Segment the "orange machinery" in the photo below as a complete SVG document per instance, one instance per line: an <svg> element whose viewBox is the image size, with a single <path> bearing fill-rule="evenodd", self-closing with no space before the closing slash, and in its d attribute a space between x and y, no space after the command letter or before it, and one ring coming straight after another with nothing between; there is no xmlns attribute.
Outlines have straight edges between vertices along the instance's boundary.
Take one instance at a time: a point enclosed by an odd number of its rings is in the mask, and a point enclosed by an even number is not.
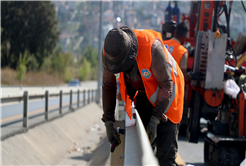
<svg viewBox="0 0 246 166"><path fill-rule="evenodd" d="M200 131L200 119L203 118L207 120L207 124L203 131L206 136L204 142L204 157L206 165L223 165L230 166L239 165L245 159L246 143L246 111L245 106L246 76L244 79L245 72L245 68L238 68L237 64L243 65L243 61L238 61L233 49L234 42L230 41L230 26L229 26L231 7L234 2L220 1L192 1L190 15L189 17L183 14L182 21L187 23L190 28L188 41L194 50L189 52L190 56L188 60L188 71L192 72L192 81L186 84L185 105L185 109L188 110L187 117L187 127L186 134L188 142L197 143ZM225 93L224 87L227 80L232 80L237 84L240 90L237 95L233 97ZM227 25L222 29L217 20L223 11L227 20Z"/></svg>

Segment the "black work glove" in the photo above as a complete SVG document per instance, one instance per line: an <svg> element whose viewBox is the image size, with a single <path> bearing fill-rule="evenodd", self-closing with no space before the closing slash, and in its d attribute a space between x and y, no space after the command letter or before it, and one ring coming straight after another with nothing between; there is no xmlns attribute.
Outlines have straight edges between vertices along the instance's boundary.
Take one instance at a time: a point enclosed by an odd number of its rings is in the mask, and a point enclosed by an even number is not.
<svg viewBox="0 0 246 166"><path fill-rule="evenodd" d="M151 143L152 144L155 139L157 135L157 126L160 122L160 120L159 120L154 116L152 114L152 116L149 123L147 127L148 135L149 139Z"/></svg>
<svg viewBox="0 0 246 166"><path fill-rule="evenodd" d="M108 141L113 145L114 144L116 146L118 146L121 142L119 135L117 131L113 126L113 122L112 121L109 121L105 122L106 129Z"/></svg>

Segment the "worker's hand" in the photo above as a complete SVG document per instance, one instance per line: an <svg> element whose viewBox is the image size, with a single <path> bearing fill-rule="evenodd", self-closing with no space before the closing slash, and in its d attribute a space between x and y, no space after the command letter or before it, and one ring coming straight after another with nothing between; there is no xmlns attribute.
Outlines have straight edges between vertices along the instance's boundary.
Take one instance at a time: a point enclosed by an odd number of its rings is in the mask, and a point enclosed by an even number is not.
<svg viewBox="0 0 246 166"><path fill-rule="evenodd" d="M157 135L157 126L160 122L160 120L159 120L154 116L152 114L152 116L149 123L147 128L148 134L149 139L152 144L155 139Z"/></svg>
<svg viewBox="0 0 246 166"><path fill-rule="evenodd" d="M113 122L112 121L109 121L105 122L106 129L108 141L112 144L117 144L114 146L118 146L121 142L119 135L117 131L113 126Z"/></svg>

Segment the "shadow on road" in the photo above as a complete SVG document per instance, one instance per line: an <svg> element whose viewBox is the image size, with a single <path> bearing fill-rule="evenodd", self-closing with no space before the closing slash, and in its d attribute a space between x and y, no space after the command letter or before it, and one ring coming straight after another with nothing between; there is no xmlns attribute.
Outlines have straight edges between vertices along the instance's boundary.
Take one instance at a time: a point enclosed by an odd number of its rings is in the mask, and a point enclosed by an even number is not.
<svg viewBox="0 0 246 166"><path fill-rule="evenodd" d="M186 125L181 125L179 131L179 135L178 140L181 141L187 141L188 142L186 138ZM198 142L204 142L205 134L201 132L199 134L199 138ZM201 131L203 127L200 127L200 131Z"/></svg>
<svg viewBox="0 0 246 166"><path fill-rule="evenodd" d="M85 154L81 155L83 156L70 157L71 159L78 160L82 160L87 161L87 162L91 160L92 156L92 153L89 153Z"/></svg>
<svg viewBox="0 0 246 166"><path fill-rule="evenodd" d="M178 139L178 141L184 141L188 142L186 138L186 135L182 134L179 134ZM204 141L205 136L202 132L201 134L200 132L198 142L199 142L203 143Z"/></svg>
<svg viewBox="0 0 246 166"><path fill-rule="evenodd" d="M94 150L96 151L93 151L92 157L88 164L88 166L103 165L105 165L109 157L110 151L110 144L107 139L107 137L104 137L100 142L98 145L98 147Z"/></svg>
<svg viewBox="0 0 246 166"><path fill-rule="evenodd" d="M105 138L102 138L95 150L90 153L82 154L82 156L69 157L71 158L69 159L78 160L83 160L89 162L86 165L88 166L101 165L101 166L106 165L107 160L109 159L110 149L110 145L107 139L107 137L103 137Z"/></svg>

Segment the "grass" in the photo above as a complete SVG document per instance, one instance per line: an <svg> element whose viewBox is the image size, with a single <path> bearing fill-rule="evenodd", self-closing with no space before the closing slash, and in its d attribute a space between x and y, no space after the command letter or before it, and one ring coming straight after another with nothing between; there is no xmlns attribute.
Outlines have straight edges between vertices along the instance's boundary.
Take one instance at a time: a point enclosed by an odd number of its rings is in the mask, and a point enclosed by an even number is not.
<svg viewBox="0 0 246 166"><path fill-rule="evenodd" d="M22 81L18 81L17 78L17 72L14 70L10 68L2 68L1 71L1 85L17 86L54 86L59 85L66 84L62 77L55 76L55 75L42 72L27 72L25 77Z"/></svg>

